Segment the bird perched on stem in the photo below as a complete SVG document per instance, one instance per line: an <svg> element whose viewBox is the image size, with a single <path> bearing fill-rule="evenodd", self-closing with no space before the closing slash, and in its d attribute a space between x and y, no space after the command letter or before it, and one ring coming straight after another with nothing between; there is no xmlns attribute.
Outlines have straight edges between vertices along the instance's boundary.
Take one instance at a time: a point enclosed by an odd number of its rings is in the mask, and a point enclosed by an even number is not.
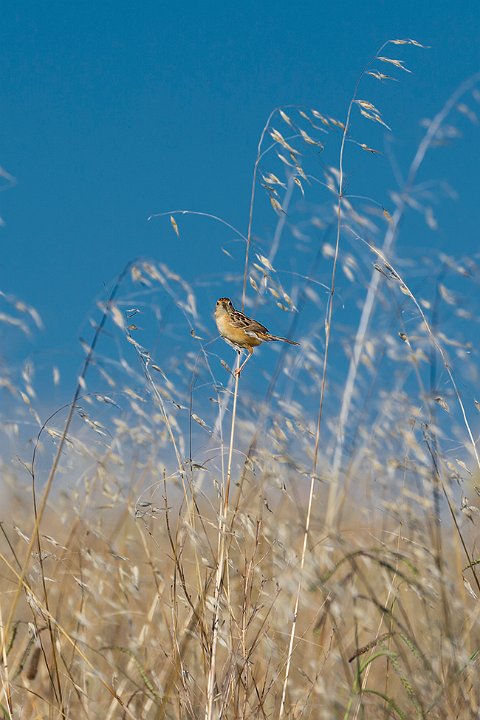
<svg viewBox="0 0 480 720"><path fill-rule="evenodd" d="M224 340L234 347L239 353L243 350L247 350L249 354L243 363L235 372L238 377L253 353L253 348L259 345L263 342L280 341L299 346L299 343L289 339L273 335L269 332L267 328L258 322L248 317L242 312L235 309L229 298L219 298L216 303L215 316L216 324L220 334Z"/></svg>

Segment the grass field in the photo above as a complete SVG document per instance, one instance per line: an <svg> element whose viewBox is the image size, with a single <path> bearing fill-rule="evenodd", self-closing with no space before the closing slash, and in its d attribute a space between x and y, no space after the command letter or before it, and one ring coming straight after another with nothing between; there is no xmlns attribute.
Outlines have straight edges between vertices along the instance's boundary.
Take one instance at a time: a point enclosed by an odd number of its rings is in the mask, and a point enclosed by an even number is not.
<svg viewBox="0 0 480 720"><path fill-rule="evenodd" d="M363 97L366 77L381 84L405 68L394 52L415 41L395 41L381 48L362 74L342 121L316 110L283 107L272 112L258 145L247 233L230 228L240 241L231 282L248 315L280 318L301 347L266 348L254 356L238 380L227 366L239 362L232 349L208 342L213 308L202 308L197 285L156 261L133 260L114 282L97 309L85 348L85 362L72 398L61 408L38 409L34 370L27 362L18 372L2 367L2 433L0 547L1 714L6 719L117 719L272 718L465 720L480 717L477 656L480 646L477 530L479 486L477 368L479 258L442 255L406 258L396 253L405 216L414 212L421 222L433 227L432 188L417 177L430 151L452 135L448 128L473 116L479 78L466 79L425 127L401 187L391 195L390 210L370 198L347 195L348 154L355 151L367 165L377 151L362 141L361 128L387 125L375 104ZM7 311L0 317L9 332L30 332L40 321L35 311L13 298L3 296ZM271 246L261 251L253 232L254 210L260 198L272 206L275 229ZM315 248L310 247L304 220L294 221L292 192L319 202L308 227L318 232ZM283 283L275 269L301 245L309 271ZM306 166L329 143L336 161L315 178ZM159 218L180 236L184 211ZM157 341L136 326L159 317ZM356 308L348 323L337 319L342 304ZM259 358L266 359L275 370L264 373ZM194 220L225 222L211 216ZM164 306L174 309L165 321Z"/></svg>

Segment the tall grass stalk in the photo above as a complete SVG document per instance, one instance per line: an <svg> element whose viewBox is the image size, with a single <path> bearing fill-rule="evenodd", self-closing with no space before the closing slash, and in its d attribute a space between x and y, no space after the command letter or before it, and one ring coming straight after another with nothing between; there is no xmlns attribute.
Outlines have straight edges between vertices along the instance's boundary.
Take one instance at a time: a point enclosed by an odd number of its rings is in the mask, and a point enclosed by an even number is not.
<svg viewBox="0 0 480 720"><path fill-rule="evenodd" d="M207 685L207 701L205 713L205 720L213 720L214 714L214 701L219 625L221 617L221 596L224 583L224 578L228 563L228 540L227 535L230 491L235 434L235 429L239 383L239 374L235 373L235 385L234 389L230 438L228 459L226 481L222 489L221 505L218 520L218 533L217 564L215 577L213 603L212 635L210 655L210 664ZM235 371L239 369L241 356L238 352Z"/></svg>
<svg viewBox="0 0 480 720"><path fill-rule="evenodd" d="M480 78L480 73L476 73L459 85L430 123L424 137L418 147L410 166L405 184L399 196L399 202L388 226L382 246L382 252L389 257L394 245L400 222L407 206L407 202L419 170L439 130L452 110L463 96L477 84ZM350 360L347 376L342 397L339 419L339 427L332 467L332 476L337 479L341 470L345 437L345 430L355 389L357 373L378 291L380 280L380 274L373 269L355 337L352 356ZM336 508L336 493L332 493L327 508L327 517L332 518Z"/></svg>
<svg viewBox="0 0 480 720"><path fill-rule="evenodd" d="M328 357L330 345L333 310L333 304L335 293L335 284L340 246L340 242L342 222L342 206L344 194L344 155L346 139L349 131L351 112L356 99L360 84L366 72L372 64L373 60L363 69L358 78L348 108L341 139L339 159L339 168L336 235L329 294L327 305L325 323L325 346L316 429L312 472L311 477L308 503L300 562L300 576L294 606L293 618L287 655L285 675L280 706L279 716L280 720L284 716L286 695L293 649L302 584L303 580L302 576L304 568L315 486L317 479L317 469L327 377ZM327 531L333 531L333 516L328 512L328 508L334 504L333 498L337 493L337 482L335 477L330 485L327 504L326 525ZM378 50L374 58L376 58L388 43L384 43Z"/></svg>

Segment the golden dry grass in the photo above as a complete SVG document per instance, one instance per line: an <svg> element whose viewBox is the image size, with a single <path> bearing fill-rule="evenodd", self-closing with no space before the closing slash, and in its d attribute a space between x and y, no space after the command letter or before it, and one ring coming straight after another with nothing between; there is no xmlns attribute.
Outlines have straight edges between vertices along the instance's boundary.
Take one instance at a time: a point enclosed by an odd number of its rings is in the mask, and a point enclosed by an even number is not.
<svg viewBox="0 0 480 720"><path fill-rule="evenodd" d="M458 533L448 516L435 517L434 478L423 478L423 498L408 491L375 509L366 502L347 507L335 533L324 532L324 492L319 488L312 522L287 697L287 717L351 718L356 717L388 717L469 718L478 714L479 696L475 662L479 642L477 588L464 559ZM165 505L135 507L135 487L130 488L129 496L113 493L107 476L101 471L89 479L89 493L71 491L59 494L43 524L52 537L42 537L43 567L54 626L63 704L66 717L198 718L204 714L211 642L217 518L202 496L188 514L161 489L158 499L165 493ZM296 500L285 491L266 491L273 479L265 459L263 470L247 471L237 513L228 536L228 567L221 602L215 697L216 710L227 718L274 717L278 714L285 670L306 502L299 489ZM8 672L3 668L3 680L8 682L14 716L33 718L60 717L60 698L54 694L54 662L48 635L38 555L34 554L27 580L29 588L18 605L8 639ZM10 565L2 570L2 601L4 616L15 592L25 541L10 522L2 522L1 552ZM10 515L20 527L28 523L28 498L19 490L10 502ZM288 485L300 482L293 473L288 473ZM462 581L464 576L472 582L471 595ZM464 534L468 546L473 540Z"/></svg>

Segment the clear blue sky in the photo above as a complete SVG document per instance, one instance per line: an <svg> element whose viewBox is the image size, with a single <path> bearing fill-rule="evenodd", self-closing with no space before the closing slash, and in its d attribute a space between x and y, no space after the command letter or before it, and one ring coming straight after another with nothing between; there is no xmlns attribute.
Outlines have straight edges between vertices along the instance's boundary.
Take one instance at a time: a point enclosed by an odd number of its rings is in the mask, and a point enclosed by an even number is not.
<svg viewBox="0 0 480 720"><path fill-rule="evenodd" d="M219 249L223 237L209 224L187 222L188 232L179 242L166 224L146 221L150 214L173 208L190 208L220 214L245 232L252 170L259 133L272 107L285 104L301 104L343 118L359 70L386 38L414 37L431 49L401 51L415 75L402 77L401 90L387 91L386 112L402 148L412 149L421 135L418 121L435 113L460 81L480 68L479 6L477 2L365 2L239 3L85 2L20 2L2 8L0 101L2 109L0 164L17 179L17 186L1 194L0 213L6 225L0 230L0 287L38 308L46 327L30 342L2 354L15 363L29 354L40 365L59 364L72 381L82 357L78 341L96 299L129 259L139 256L161 259L190 279L212 273L212 261L218 274L230 269ZM461 153L450 152L438 166L438 177L446 177L461 195L465 223L457 253L478 249L478 159L463 146ZM271 214L260 217L256 231L261 233L276 220ZM205 301L214 302L219 285L204 293ZM212 324L209 307L203 310L206 325Z"/></svg>

